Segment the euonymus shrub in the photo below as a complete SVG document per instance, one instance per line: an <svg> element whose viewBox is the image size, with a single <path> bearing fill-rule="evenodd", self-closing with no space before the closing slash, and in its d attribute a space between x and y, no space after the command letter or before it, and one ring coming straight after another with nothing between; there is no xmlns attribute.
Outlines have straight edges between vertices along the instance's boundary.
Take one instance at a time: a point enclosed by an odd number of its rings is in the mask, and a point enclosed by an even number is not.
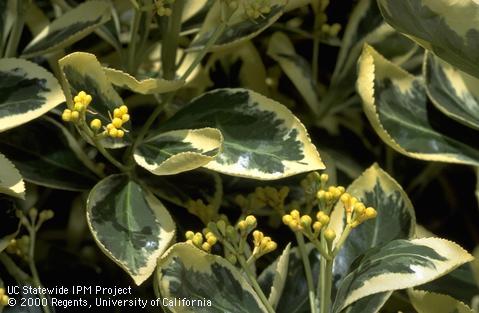
<svg viewBox="0 0 479 313"><path fill-rule="evenodd" d="M86 222L98 247L139 286L151 277L157 297L210 300L211 306L199 307L176 306L163 309L175 312L377 312L395 290L411 288L437 279L473 258L457 244L438 238L416 238L414 208L397 182L375 163L347 188L330 184L323 162L304 125L288 108L276 100L283 98L277 89L270 92L263 65L251 40L272 26L283 26L279 19L292 10L312 8L315 26L312 68L296 51L289 37L280 31L270 34L266 53L290 79L318 123L333 115L335 106L347 106L358 101L354 93L355 63L365 41L381 50L390 39L401 43L399 50L390 52L404 66L415 57L418 48L380 20L367 20L370 15L379 16L374 1L359 1L345 32L336 67L322 106L318 108L317 65L319 42L338 45L339 24L326 24L327 1L245 0L198 0L88 1L80 4L72 1L5 1L0 2L0 193L0 262L17 285L43 286L35 262L36 235L45 222L54 217L53 211L37 207L38 197L24 185L80 192L86 196L76 199L76 206L86 211ZM420 102L426 99L422 81L408 74L368 47L361 56L358 87L370 120L379 116L373 113L380 94L384 99L413 97ZM242 88L212 88L208 81L209 62L221 59L228 52L243 60L247 75L241 75ZM222 175L261 180L275 180L306 173L299 185L258 187L252 194L223 195ZM462 310L470 309L448 296L407 289L413 306L421 312L430 312L428 306L439 298ZM290 230L296 242L281 246L263 228L259 215L267 215L271 224ZM462 143L444 139L448 151L438 158L474 164L475 150L456 153ZM173 205L185 208L204 225L198 229L178 232L185 227L170 215ZM428 53L425 69L451 71L444 62ZM218 213L230 205L242 209L239 218ZM0 312L9 304L8 298L0 278ZM109 47L97 46L84 38L94 33ZM258 259L267 260L274 252L280 255L266 267L256 263ZM431 82L437 93L444 92L443 87ZM147 117L139 109L146 102ZM32 38L23 48L21 38ZM372 123L377 130L385 121ZM208 63L201 62L211 52ZM43 312L53 312L47 304Z"/></svg>

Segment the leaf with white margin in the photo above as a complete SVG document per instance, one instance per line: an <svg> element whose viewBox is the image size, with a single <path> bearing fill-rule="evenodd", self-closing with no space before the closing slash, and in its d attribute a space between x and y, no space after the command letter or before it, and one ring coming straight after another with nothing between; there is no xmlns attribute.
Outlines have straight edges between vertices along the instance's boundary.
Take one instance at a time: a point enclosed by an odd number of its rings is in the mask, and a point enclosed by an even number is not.
<svg viewBox="0 0 479 313"><path fill-rule="evenodd" d="M220 153L223 139L220 131L213 128L203 128L201 129L188 129L171 131L159 134L148 138L140 144L134 153L134 157L137 164L156 175L171 175L191 170L205 165L214 160L216 156Z"/></svg>
<svg viewBox="0 0 479 313"><path fill-rule="evenodd" d="M318 90L311 71L311 67L306 59L296 53L294 46L290 39L284 33L276 32L271 37L268 45L267 54L276 61L300 93L311 110L316 114L318 113L319 99Z"/></svg>
<svg viewBox="0 0 479 313"><path fill-rule="evenodd" d="M408 293L410 301L415 310L419 313L474 313L474 311L465 304L457 300L450 296L441 294L412 289L408 289Z"/></svg>
<svg viewBox="0 0 479 313"><path fill-rule="evenodd" d="M467 141L468 136L463 135L469 130L460 124L455 125L453 121L446 118L439 112L434 113L433 108L427 106L427 96L423 80L419 77L415 77L388 61L371 47L366 45L359 61L359 76L357 84L358 92L362 99L364 111L372 126L384 142L397 151L407 156L423 160L475 165L479 165L479 148L474 146L475 142ZM452 132L462 126L459 130L461 135L457 135Z"/></svg>
<svg viewBox="0 0 479 313"><path fill-rule="evenodd" d="M101 25L110 20L111 16L111 4L106 1L91 0L84 3L60 16L38 34L23 51L22 57L29 58L40 55L50 53L68 46L80 40L88 35Z"/></svg>
<svg viewBox="0 0 479 313"><path fill-rule="evenodd" d="M255 20L248 18L244 12L243 5L239 7L228 21L228 25L222 35L216 41L211 50L222 49L251 39L258 35L279 19L283 13L287 2L286 0L272 0L268 2L271 6L271 11ZM221 6L225 4L217 1L213 5L209 11L199 32L189 48L191 50L198 50L203 49L206 43L222 22Z"/></svg>
<svg viewBox="0 0 479 313"><path fill-rule="evenodd" d="M475 0L404 0L400 1L394 0L377 0L382 14L388 23L426 49L430 50L447 62L468 73L479 78L479 56L477 52L479 47L479 3Z"/></svg>
<svg viewBox="0 0 479 313"><path fill-rule="evenodd" d="M448 240L437 238L424 238L409 240L394 240L382 246L371 249L355 261L351 272L346 276L339 287L333 307L333 312L339 312L353 302L370 295L382 292L403 289L417 286L433 280L446 274L463 264L470 261L474 258L460 246Z"/></svg>
<svg viewBox="0 0 479 313"><path fill-rule="evenodd" d="M169 213L160 201L150 192L124 174L116 174L108 177L99 182L90 192L87 202L87 221L94 238L98 245L105 254L127 272L133 279L138 286L149 278L154 271L159 257L163 254L175 236L175 225Z"/></svg>
<svg viewBox="0 0 479 313"><path fill-rule="evenodd" d="M56 189L78 191L82 191L90 189L95 183L97 179L93 173L88 169L77 155L72 149L68 138L59 127L59 123L51 123L49 120L42 117L27 124L0 134L0 150L16 167L20 172L24 180L43 186Z"/></svg>
<svg viewBox="0 0 479 313"><path fill-rule="evenodd" d="M62 76L65 86L65 92L68 106L73 108L73 97L77 95L79 91L84 91L92 96L92 101L88 108L98 114L87 114L87 123L89 124L92 119L96 118L101 120L104 126L111 122L109 113L113 113L114 109L119 107L124 104L123 101L108 79L100 63L94 54L79 52L75 52L66 56L59 60L59 65L62 72ZM130 135L127 131L124 138L114 138L108 137L101 140L102 144L108 148L121 148L127 145L131 139ZM123 125L127 130L131 129L131 122L129 121Z"/></svg>
<svg viewBox="0 0 479 313"><path fill-rule="evenodd" d="M63 93L60 85L56 78L48 71L36 64L26 60L13 58L0 59L0 132L10 129L28 122L40 116L54 108L66 100Z"/></svg>
<svg viewBox="0 0 479 313"><path fill-rule="evenodd" d="M426 53L423 72L425 79L427 92L434 105L442 112L455 120L475 129L479 129L479 79L453 67L453 66L430 53Z"/></svg>
<svg viewBox="0 0 479 313"><path fill-rule="evenodd" d="M209 313L267 313L266 309L252 288L237 268L223 258L203 251L190 244L179 243L172 246L158 262L157 275L158 284L161 295L164 299L179 299L183 298L205 302L207 300L211 300L211 305L172 306L168 308L175 313L196 313L200 312Z"/></svg>
<svg viewBox="0 0 479 313"><path fill-rule="evenodd" d="M217 89L193 99L191 103L179 111L158 129L157 133L184 128L198 128L211 127L219 129L223 135L223 151L211 162L204 167L229 175L267 180L279 179L301 173L325 168L316 148L312 143L304 126L286 107L277 102L252 91L238 88L239 89Z"/></svg>
<svg viewBox="0 0 479 313"><path fill-rule="evenodd" d="M288 260L287 271L282 291L276 309L276 313L310 313L310 308L307 284L304 271L304 267L300 253L297 247L290 249ZM279 261L277 260L267 267L258 277L258 282L265 294L269 293L274 283L274 272ZM312 243L306 243L305 249L311 265L314 284L316 285L318 280L320 265L320 257Z"/></svg>
<svg viewBox="0 0 479 313"><path fill-rule="evenodd" d="M0 177L0 192L17 198L24 199L25 197L25 185L23 180L19 172L16 168L4 155L0 153L0 170L1 168Z"/></svg>
<svg viewBox="0 0 479 313"><path fill-rule="evenodd" d="M355 259L370 249L397 239L409 239L414 237L416 221L413 205L407 195L397 181L396 181L375 163L361 174L347 189L348 193L356 197L367 206L373 206L377 211L377 217L362 224L353 230L334 261L333 273L335 286L339 288L342 280L348 273L349 268ZM389 297L391 293L387 292L369 296L353 303L345 312L378 311ZM340 234L346 225L345 212L342 204L338 203L331 214L330 227Z"/></svg>
<svg viewBox="0 0 479 313"><path fill-rule="evenodd" d="M184 85L185 82L180 80L169 80L158 78L147 78L139 80L129 74L116 69L108 68L103 68L108 79L113 85L123 88L128 89L141 94L151 94L166 93L178 90L180 88Z"/></svg>
<svg viewBox="0 0 479 313"><path fill-rule="evenodd" d="M264 290L265 294L269 294L268 301L275 310L282 296L288 274L289 258L290 252L290 248L291 244L289 243L283 251L281 255L261 273L258 279L261 285Z"/></svg>

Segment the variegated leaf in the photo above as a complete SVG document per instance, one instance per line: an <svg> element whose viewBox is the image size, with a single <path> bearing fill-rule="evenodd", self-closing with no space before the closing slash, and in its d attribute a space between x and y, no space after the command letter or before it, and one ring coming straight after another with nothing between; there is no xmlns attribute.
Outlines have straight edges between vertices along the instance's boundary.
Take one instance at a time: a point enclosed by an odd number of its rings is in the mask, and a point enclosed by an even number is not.
<svg viewBox="0 0 479 313"><path fill-rule="evenodd" d="M409 289L408 292L409 298L415 310L419 313L475 313L472 309L465 304L447 295L440 294L429 292L411 289Z"/></svg>
<svg viewBox="0 0 479 313"><path fill-rule="evenodd" d="M276 308L276 313L289 313L293 312L298 313L310 313L310 307L308 293L308 289L304 272L304 266L298 248L295 247L290 250L287 267L287 272L282 293ZM276 261L265 269L258 278L259 283L265 293L268 294L274 284L275 275L273 274L279 261ZM309 243L306 246L306 252L309 258L311 264L314 283L316 286L318 278L320 265L320 257L313 245Z"/></svg>
<svg viewBox="0 0 479 313"><path fill-rule="evenodd" d="M269 13L266 13L254 20L250 18L244 13L243 6L240 5L228 22L226 29L216 42L212 49L216 49L230 47L235 44L252 39L270 26L280 18L284 11L287 1L285 0L271 0L269 2L271 9ZM203 48L212 35L222 22L221 6L225 4L219 2L215 2L209 11L199 33L190 46L190 50L199 50Z"/></svg>
<svg viewBox="0 0 479 313"><path fill-rule="evenodd" d="M306 59L296 53L294 46L290 39L284 33L276 32L271 36L268 47L267 54L276 61L277 61L282 69L300 93L311 110L316 114L318 113L319 99L317 87L311 72L311 67Z"/></svg>
<svg viewBox="0 0 479 313"><path fill-rule="evenodd" d="M82 191L91 188L95 183L97 179L72 150L71 150L68 139L57 125L42 118L35 121L0 134L0 151L7 156L18 169L25 180L43 186L56 189Z"/></svg>
<svg viewBox="0 0 479 313"><path fill-rule="evenodd" d="M48 71L34 63L22 59L8 58L0 59L0 132L1 132L28 122L40 116L54 108L65 100L61 87L56 78Z"/></svg>
<svg viewBox="0 0 479 313"><path fill-rule="evenodd" d="M111 6L109 2L93 0L84 3L62 15L41 31L30 43L25 49L22 56L26 58L49 53L68 46L92 33L97 28L108 21L111 17Z"/></svg>
<svg viewBox="0 0 479 313"><path fill-rule="evenodd" d="M119 174L108 177L99 182L90 192L87 202L87 218L88 224L95 240L104 253L127 272L133 279L138 286L142 283L155 271L157 260L169 246L175 235L175 225L169 213L160 201L150 192L128 177L128 175Z"/></svg>
<svg viewBox="0 0 479 313"><path fill-rule="evenodd" d="M353 302L370 295L382 292L403 289L417 286L433 280L472 260L472 256L455 243L440 238L424 238L411 240L394 240L380 247L373 248L355 262L355 266L349 274L345 277L340 286L333 307L333 312L339 312Z"/></svg>
<svg viewBox="0 0 479 313"><path fill-rule="evenodd" d="M285 287L286 281L288 274L288 270L290 250L290 244L288 244L276 261L271 264L265 269L263 271L259 277L259 282L262 283L262 288L268 296L268 300L272 306L275 310L280 300L283 295L283 291Z"/></svg>
<svg viewBox="0 0 479 313"><path fill-rule="evenodd" d="M374 207L378 213L376 218L364 223L353 230L334 261L334 266L333 270L335 279L334 283L336 288L340 286L342 279L347 275L354 260L360 255L373 248L397 239L409 239L414 236L416 223L414 209L410 200L400 185L376 164L373 164L347 188L347 192L356 197L366 205ZM345 311L350 312L360 312L364 311L373 312L378 311L389 297L390 291L369 296L351 304ZM337 233L341 233L346 223L344 208L338 203L332 212L330 225Z"/></svg>
<svg viewBox="0 0 479 313"><path fill-rule="evenodd" d="M180 173L175 175L163 176L150 175L142 178L154 192L157 196L181 207L187 208L189 200L201 200L206 204L212 204L215 210L218 211L223 197L223 191L222 180L218 173L205 169L201 168L196 170Z"/></svg>
<svg viewBox="0 0 479 313"><path fill-rule="evenodd" d="M220 152L223 140L221 132L213 128L204 128L200 129L188 129L171 131L163 133L147 138L136 150L134 154L135 162L155 175L171 175L191 170L205 165L214 160Z"/></svg>
<svg viewBox="0 0 479 313"><path fill-rule="evenodd" d="M191 306L169 306L170 310L175 313L195 313L199 312L218 313L230 312L235 313L267 313L266 309L243 275L236 268L223 258L205 252L189 244L179 243L170 248L158 262L157 276L160 293L164 299L177 299L184 298L203 301L204 305L199 304Z"/></svg>
<svg viewBox="0 0 479 313"><path fill-rule="evenodd" d="M0 194L0 253L5 249L6 249L12 239L15 238L20 228L20 221L16 214L16 209L15 202L11 199Z"/></svg>
<svg viewBox="0 0 479 313"><path fill-rule="evenodd" d="M430 53L426 54L424 64L424 75L428 94L434 105L446 115L470 127L479 129L479 79L453 67L453 66Z"/></svg>
<svg viewBox="0 0 479 313"><path fill-rule="evenodd" d="M459 129L462 134L458 137L452 132L461 126L453 124L438 112L434 112L433 108L427 106L427 98L423 80L413 76L385 59L370 46L365 46L364 50L359 62L358 92L362 98L364 111L370 122L382 140L395 150L410 157L426 160L475 165L479 165L479 150L475 145L474 141L467 141L467 136L463 136L467 129Z"/></svg>
<svg viewBox="0 0 479 313"><path fill-rule="evenodd" d="M0 193L6 194L17 198L24 199L25 197L25 185L23 180L19 172L15 167L4 155L0 153L0 170L1 168L0 177Z"/></svg>
<svg viewBox="0 0 479 313"><path fill-rule="evenodd" d="M159 129L157 133L184 128L196 128L211 127L219 129L224 136L223 150L214 161L209 163L204 167L226 174L268 180L281 178L313 170L324 168L318 152L312 143L303 125L286 107L257 93L243 89L219 89L206 93L195 99L187 106L178 112Z"/></svg>
<svg viewBox="0 0 479 313"><path fill-rule="evenodd" d="M103 68L108 79L113 85L131 90L137 93L144 94L151 94L166 93L178 90L180 88L184 85L185 82L180 80L167 80L159 78L147 78L139 80L129 74L116 69L108 68Z"/></svg>
<svg viewBox="0 0 479 313"><path fill-rule="evenodd" d="M479 78L479 57L477 53L479 36L479 3L475 0L404 0L400 1L392 0L378 0L379 7L386 21L399 31L415 41L422 46L458 68Z"/></svg>
<svg viewBox="0 0 479 313"><path fill-rule="evenodd" d="M93 99L88 109L95 111L96 115L87 114L87 123L94 118L99 118L104 126L111 122L109 115L113 113L114 109L124 104L121 98L115 90L108 79L101 65L95 55L82 52L76 52L66 56L58 61L59 63L66 89L65 91L67 100L68 107L73 107L73 98L78 92L83 91L91 95ZM122 139L108 137L102 140L102 144L109 148L121 148L128 144L130 140L130 136L128 132ZM131 123L128 122L123 125L127 129L131 129Z"/></svg>

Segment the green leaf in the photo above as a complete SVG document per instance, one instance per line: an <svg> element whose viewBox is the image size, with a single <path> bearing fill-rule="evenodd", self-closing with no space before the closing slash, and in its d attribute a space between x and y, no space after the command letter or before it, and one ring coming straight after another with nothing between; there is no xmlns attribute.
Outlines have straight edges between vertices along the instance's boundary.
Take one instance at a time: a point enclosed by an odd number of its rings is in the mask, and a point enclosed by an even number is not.
<svg viewBox="0 0 479 313"><path fill-rule="evenodd" d="M25 60L12 58L0 59L0 132L10 129L28 122L40 116L54 108L65 100L61 87L56 78L48 71L34 63Z"/></svg>
<svg viewBox="0 0 479 313"><path fill-rule="evenodd" d="M218 39L212 49L223 49L251 39L258 35L270 26L280 18L288 1L284 0L272 0L268 2L271 6L270 12L255 20L249 18L244 12L242 5L238 8L228 22L227 28ZM209 11L197 36L192 43L190 47L191 50L199 50L203 49L209 39L222 22L221 6L225 4L219 2L215 2Z"/></svg>
<svg viewBox="0 0 479 313"><path fill-rule="evenodd" d="M428 52L425 57L424 66L424 75L426 84L427 92L434 105L446 115L472 128L479 129L479 79L457 69Z"/></svg>
<svg viewBox="0 0 479 313"><path fill-rule="evenodd" d="M111 17L111 5L106 1L99 1L93 0L84 3L62 15L41 31L30 43L23 52L22 57L29 58L40 55L50 53L68 46L76 42L90 34L97 28L108 21Z"/></svg>
<svg viewBox="0 0 479 313"><path fill-rule="evenodd" d="M223 258L205 252L189 244L179 243L170 248L160 260L158 264L157 276L159 289L163 299L178 299L185 298L198 304L189 306L168 306L173 313L195 313L199 312L218 313L228 312L233 313L263 313L267 311L252 288L240 272L236 268Z"/></svg>
<svg viewBox="0 0 479 313"><path fill-rule="evenodd" d="M409 239L414 236L416 220L413 206L407 195L397 181L396 181L376 164L374 164L366 170L348 187L346 192L356 197L367 206L375 207L377 213L377 217L362 224L352 230L350 235L335 260L334 269L334 274L343 277L347 275L349 267L358 256L365 253L370 249L387 243L397 239ZM345 211L341 203L338 203L331 214L330 226L336 233L340 234L346 225L346 220Z"/></svg>
<svg viewBox="0 0 479 313"><path fill-rule="evenodd" d="M366 205L374 207L377 211L377 217L362 224L353 230L334 261L334 284L338 289L342 280L348 273L351 265L356 258L370 249L397 239L409 239L414 236L416 220L413 206L407 195L399 184L376 164L365 170L347 189L348 193L356 197ZM373 295L362 299L350 305L345 312L364 312L377 311L389 297L391 293L387 292ZM346 219L344 208L338 202L331 215L330 227L340 234L345 227Z"/></svg>
<svg viewBox="0 0 479 313"><path fill-rule="evenodd" d="M144 94L151 94L166 93L178 90L180 88L184 85L185 82L180 80L167 80L159 78L147 78L139 80L129 74L115 69L103 67L103 71L104 70L108 80L114 85L123 88L131 90L137 93Z"/></svg>
<svg viewBox="0 0 479 313"><path fill-rule="evenodd" d="M19 172L15 167L4 155L0 153L0 170L1 168L0 177L0 193L6 194L17 198L24 199L25 197L25 185L23 180Z"/></svg>
<svg viewBox="0 0 479 313"><path fill-rule="evenodd" d="M0 2L0 53L2 56L4 51L2 50L5 46L14 21L15 13L13 10L14 6L13 4L13 0L5 0Z"/></svg>
<svg viewBox="0 0 479 313"><path fill-rule="evenodd" d="M19 230L20 226L20 221L16 214L16 209L15 202L11 199L0 194L0 254L9 244L11 239L15 238Z"/></svg>
<svg viewBox="0 0 479 313"><path fill-rule="evenodd" d="M88 109L95 111L96 115L87 114L87 123L94 118L99 118L104 126L111 122L109 113L112 114L114 110L124 104L123 101L111 84L96 56L92 54L81 52L76 52L66 56L59 60L59 65L62 72L62 78L64 81L66 88L65 92L68 106L73 108L73 98L78 92L83 91L91 95L93 99ZM130 135L127 131L122 139L108 137L100 141L106 148L119 148L123 147L129 143L131 139ZM131 129L131 122L126 122L123 127L127 129Z"/></svg>
<svg viewBox="0 0 479 313"><path fill-rule="evenodd" d="M456 125L451 121L447 119L428 105L424 84L422 79L413 76L385 59L370 46L366 46L360 59L359 66L358 92L362 99L365 113L377 133L385 143L397 151L410 157L426 160L475 165L479 165L479 149L470 145L476 145L473 141L467 143L468 134L466 129L462 129L460 124ZM453 133L458 130L459 134Z"/></svg>
<svg viewBox="0 0 479 313"><path fill-rule="evenodd" d="M311 67L306 59L296 53L293 43L284 33L276 32L271 36L268 47L267 54L276 61L277 61L282 69L300 93L311 110L316 114L318 113L319 97L316 83L312 76Z"/></svg>
<svg viewBox="0 0 479 313"><path fill-rule="evenodd" d="M110 176L102 180L91 190L87 202L87 216L88 224L95 240L104 253L127 272L133 279L138 286L151 276L156 267L157 259L161 256L173 239L175 234L175 225L169 213L160 201L147 190L134 181L130 180L127 175L120 174Z"/></svg>
<svg viewBox="0 0 479 313"><path fill-rule="evenodd" d="M96 182L96 178L84 165L74 152L70 148L68 140L56 124L50 122L42 118L22 126L0 134L0 151L7 156L18 169L25 180L40 185L56 189L80 191L89 189Z"/></svg>
<svg viewBox="0 0 479 313"><path fill-rule="evenodd" d="M205 167L225 174L266 180L277 179L317 169L324 169L324 165L321 160L318 151L312 143L303 125L286 107L257 93L243 89L219 89L206 93L195 99L187 106L179 111L159 129L157 133L184 128L198 128L211 127L219 129L224 137L223 150L214 161L208 163Z"/></svg>
<svg viewBox="0 0 479 313"><path fill-rule="evenodd" d="M203 128L194 130L188 129L165 132L149 138L144 141L137 149L134 154L135 162L155 175L171 175L191 170L205 165L214 160L220 151L223 139L220 131L213 128Z"/></svg>
<svg viewBox="0 0 479 313"><path fill-rule="evenodd" d="M192 171L180 173L175 175L163 176L150 175L142 178L155 193L159 197L182 207L187 208L187 203L191 200L201 200L206 204L213 204L216 211L219 209L223 196L223 189L221 177L215 172L200 168Z"/></svg>
<svg viewBox="0 0 479 313"><path fill-rule="evenodd" d="M449 296L435 293L411 289L408 289L408 294L412 304L415 310L419 313L474 313L474 311L465 304Z"/></svg>
<svg viewBox="0 0 479 313"><path fill-rule="evenodd" d="M458 68L479 78L479 57L477 53L479 36L479 6L476 0L405 0L401 1L391 0L378 0L378 4L386 21L399 31L415 41L422 46Z"/></svg>
<svg viewBox="0 0 479 313"><path fill-rule="evenodd" d="M440 238L423 238L411 240L394 240L383 246L374 248L358 259L352 271L345 277L340 286L333 307L333 312L339 312L350 304L364 297L381 292L403 289L420 285L433 280L474 259L469 253L455 243Z"/></svg>

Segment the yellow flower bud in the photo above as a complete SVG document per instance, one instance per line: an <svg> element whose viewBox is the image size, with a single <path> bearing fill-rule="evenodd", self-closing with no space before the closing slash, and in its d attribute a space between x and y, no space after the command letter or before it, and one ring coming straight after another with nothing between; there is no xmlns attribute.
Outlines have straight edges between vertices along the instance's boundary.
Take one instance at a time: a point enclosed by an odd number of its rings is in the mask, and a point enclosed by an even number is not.
<svg viewBox="0 0 479 313"><path fill-rule="evenodd" d="M2 297L1 295L0 302L0 306L7 306L9 302L9 297L7 295L3 295Z"/></svg>
<svg viewBox="0 0 479 313"><path fill-rule="evenodd" d="M248 227L255 227L257 223L257 222L256 218L252 215L248 215L245 219L245 221Z"/></svg>
<svg viewBox="0 0 479 313"><path fill-rule="evenodd" d="M329 228L327 228L324 232L324 236L327 241L331 242L335 239L336 235L335 231L333 229Z"/></svg>
<svg viewBox="0 0 479 313"><path fill-rule="evenodd" d="M73 111L71 114L71 120L73 121L77 121L79 119L80 115L78 111Z"/></svg>
<svg viewBox="0 0 479 313"><path fill-rule="evenodd" d="M253 232L254 244L255 246L259 246L264 237L264 234L260 231L256 230Z"/></svg>
<svg viewBox="0 0 479 313"><path fill-rule="evenodd" d="M319 232L321 229L322 228L322 224L318 221L314 222L313 226L313 230L316 232Z"/></svg>
<svg viewBox="0 0 479 313"><path fill-rule="evenodd" d="M273 241L271 241L267 243L263 251L266 253L268 253L273 251L277 249L277 243Z"/></svg>
<svg viewBox="0 0 479 313"><path fill-rule="evenodd" d="M80 91L78 94L78 96L81 98L85 98L83 97L87 96L86 92L84 91Z"/></svg>
<svg viewBox="0 0 479 313"><path fill-rule="evenodd" d="M367 209L366 207L364 214L367 219L371 219L376 217L377 216L377 212L374 208L370 207L368 207Z"/></svg>
<svg viewBox="0 0 479 313"><path fill-rule="evenodd" d="M65 109L62 114L62 120L67 122L71 121L72 111L68 109Z"/></svg>
<svg viewBox="0 0 479 313"><path fill-rule="evenodd" d="M92 99L92 96L90 95L86 95L85 99L84 101L86 106L87 106L91 103Z"/></svg>
<svg viewBox="0 0 479 313"><path fill-rule="evenodd" d="M119 138L123 138L125 134L126 133L122 130L120 128L117 132L117 133L116 137Z"/></svg>
<svg viewBox="0 0 479 313"><path fill-rule="evenodd" d="M114 124L109 123L109 125L108 123L106 127L109 132L110 130L116 128L112 125Z"/></svg>
<svg viewBox="0 0 479 313"><path fill-rule="evenodd" d="M123 123L125 123L129 121L130 119L130 115L128 114L123 114L121 118Z"/></svg>
<svg viewBox="0 0 479 313"><path fill-rule="evenodd" d="M0 288L0 296L1 298L4 294L5 296L5 289L4 288Z"/></svg>
<svg viewBox="0 0 479 313"><path fill-rule="evenodd" d="M192 231L187 231L185 234L185 238L189 240L192 240L194 236L194 232Z"/></svg>
<svg viewBox="0 0 479 313"><path fill-rule="evenodd" d="M328 191L324 193L324 199L328 202L332 200L333 198L333 194L330 192Z"/></svg>
<svg viewBox="0 0 479 313"><path fill-rule="evenodd" d="M128 107L125 105L121 105L123 106L119 106L121 107L119 108L122 114L127 114L128 112Z"/></svg>
<svg viewBox="0 0 479 313"><path fill-rule="evenodd" d="M364 212L366 208L364 204L360 202L359 202L355 204L353 210L354 208L355 213L360 215Z"/></svg>
<svg viewBox="0 0 479 313"><path fill-rule="evenodd" d="M345 188L342 186L338 186L337 188L340 192L342 195L345 191Z"/></svg>
<svg viewBox="0 0 479 313"><path fill-rule="evenodd" d="M102 124L101 120L99 119L93 119L90 124L90 127L94 130L99 130L101 128Z"/></svg>
<svg viewBox="0 0 479 313"><path fill-rule="evenodd" d="M113 113L113 117L116 118L122 118L123 113L121 111L119 108L115 108L117 109L114 109Z"/></svg>
<svg viewBox="0 0 479 313"><path fill-rule="evenodd" d="M118 132L119 131L115 128L111 128L113 129L110 129L108 133L110 137L116 138L115 137L117 136Z"/></svg>
<svg viewBox="0 0 479 313"><path fill-rule="evenodd" d="M287 214L288 215L284 215L282 218L282 220L285 225L289 225L293 219L291 215Z"/></svg>
<svg viewBox="0 0 479 313"><path fill-rule="evenodd" d="M298 221L296 220L292 220L289 224L288 226L294 231L299 231L301 228Z"/></svg>
<svg viewBox="0 0 479 313"><path fill-rule="evenodd" d="M329 216L324 213L323 211L319 211L316 216L317 220L323 225L327 225L328 224L330 220Z"/></svg>
<svg viewBox="0 0 479 313"><path fill-rule="evenodd" d="M293 210L290 212L290 216L291 215L293 219L298 219L300 218L300 214L298 210Z"/></svg>
<svg viewBox="0 0 479 313"><path fill-rule="evenodd" d="M217 239L214 235L212 236L207 237L207 243L211 245L212 246L217 243Z"/></svg>
<svg viewBox="0 0 479 313"><path fill-rule="evenodd" d="M340 197L341 202L346 205L350 201L351 197L349 194L345 193Z"/></svg>
<svg viewBox="0 0 479 313"><path fill-rule="evenodd" d="M83 101L82 100L82 98L81 97L77 95L77 97L76 95L73 99L75 103Z"/></svg>
<svg viewBox="0 0 479 313"><path fill-rule="evenodd" d="M328 174L324 174L324 173L320 175L320 180L322 184L328 183L326 182L330 179L329 178Z"/></svg>
<svg viewBox="0 0 479 313"><path fill-rule="evenodd" d="M198 246L196 247L201 247L201 246L203 243L203 237L201 233L197 232L198 233L195 233L192 239L191 239L194 245Z"/></svg>
<svg viewBox="0 0 479 313"><path fill-rule="evenodd" d="M245 231L248 227L247 223L243 220L239 222L238 223L238 227L241 231Z"/></svg>
<svg viewBox="0 0 479 313"><path fill-rule="evenodd" d="M323 190L319 190L316 195L317 199L320 200L324 199L325 193L325 191Z"/></svg>
<svg viewBox="0 0 479 313"><path fill-rule="evenodd" d="M308 215L303 215L300 220L301 226L305 228L309 228L312 222L312 218Z"/></svg>
<svg viewBox="0 0 479 313"><path fill-rule="evenodd" d="M204 242L201 246L204 251L209 252L211 250L211 246L208 242Z"/></svg>
<svg viewBox="0 0 479 313"><path fill-rule="evenodd" d="M123 123L121 119L119 118L114 118L112 121L113 126L116 128L121 128L121 127Z"/></svg>

